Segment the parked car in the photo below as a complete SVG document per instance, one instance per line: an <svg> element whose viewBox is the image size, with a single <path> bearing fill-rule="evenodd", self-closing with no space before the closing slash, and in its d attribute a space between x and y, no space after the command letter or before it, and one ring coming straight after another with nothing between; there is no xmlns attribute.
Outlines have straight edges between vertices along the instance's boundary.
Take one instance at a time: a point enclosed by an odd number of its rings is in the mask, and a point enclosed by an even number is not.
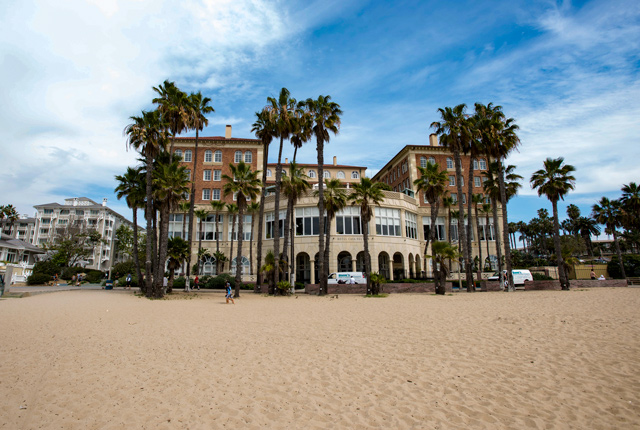
<svg viewBox="0 0 640 430"><path fill-rule="evenodd" d="M328 284L350 284L350 278L353 276L356 284L366 284L366 276L364 272L339 272L335 273L331 273L328 278Z"/></svg>
<svg viewBox="0 0 640 430"><path fill-rule="evenodd" d="M517 270L512 270L512 273L514 281L514 285L523 285L527 282L533 282L533 277L530 271L525 269L519 269ZM497 272L487 279L490 281L499 281L499 273ZM505 277L506 275L506 271L503 271Z"/></svg>

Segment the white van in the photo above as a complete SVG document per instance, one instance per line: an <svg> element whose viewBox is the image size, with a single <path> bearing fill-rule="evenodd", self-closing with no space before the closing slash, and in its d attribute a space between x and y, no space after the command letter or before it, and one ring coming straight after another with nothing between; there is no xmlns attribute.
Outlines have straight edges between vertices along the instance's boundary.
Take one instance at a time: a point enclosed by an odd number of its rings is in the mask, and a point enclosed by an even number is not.
<svg viewBox="0 0 640 430"><path fill-rule="evenodd" d="M514 285L523 285L527 282L533 282L533 277L530 271L525 269L519 269L517 270L512 270L512 273L514 281ZM499 281L499 274L496 272L494 275L488 278L489 281ZM505 277L507 272L503 270L504 275Z"/></svg>
<svg viewBox="0 0 640 430"><path fill-rule="evenodd" d="M350 284L350 278L353 277L356 284L366 284L366 276L364 272L339 272L335 273L331 273L328 278L328 284Z"/></svg>

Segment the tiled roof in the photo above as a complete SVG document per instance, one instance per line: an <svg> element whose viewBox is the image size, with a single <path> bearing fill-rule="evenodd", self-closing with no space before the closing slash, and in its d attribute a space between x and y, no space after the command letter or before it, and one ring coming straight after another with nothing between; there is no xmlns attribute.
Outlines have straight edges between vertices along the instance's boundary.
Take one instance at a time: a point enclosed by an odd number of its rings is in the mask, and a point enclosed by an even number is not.
<svg viewBox="0 0 640 430"><path fill-rule="evenodd" d="M198 140L212 141L210 140L217 141L243 141L262 142L258 139L248 138L231 138L227 139L226 137L222 136L211 136L207 137L199 136ZM196 137L176 137L175 140L178 141L194 141Z"/></svg>
<svg viewBox="0 0 640 430"><path fill-rule="evenodd" d="M368 168L363 166L345 165L340 165L327 164L323 165L324 169L335 168L345 168L366 169ZM295 163L300 167L313 167L317 168L319 166L316 164L311 164ZM269 168L270 167L276 167L278 163L268 163ZM287 168L289 164L282 163L283 168Z"/></svg>

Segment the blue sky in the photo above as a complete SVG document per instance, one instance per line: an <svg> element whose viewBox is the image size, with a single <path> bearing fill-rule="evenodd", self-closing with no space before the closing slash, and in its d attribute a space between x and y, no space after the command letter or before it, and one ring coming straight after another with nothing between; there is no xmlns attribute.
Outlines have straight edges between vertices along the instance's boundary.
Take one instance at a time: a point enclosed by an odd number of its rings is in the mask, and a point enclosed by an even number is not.
<svg viewBox="0 0 640 430"><path fill-rule="evenodd" d="M151 108L152 87L169 78L185 91L203 91L216 110L204 135L224 135L224 124L232 124L234 137L249 137L255 113L284 86L299 100L328 93L344 110L341 130L324 150L328 162L336 154L340 163L369 166L371 176L406 144L428 144L429 124L438 119L437 108L477 102L498 104L520 125L521 148L508 159L525 179L520 194L509 205L510 221L530 220L538 208L552 206L529 187L528 179L547 157L563 157L576 168L576 190L567 196L565 204L574 203L586 214L601 196L618 198L622 184L640 181L637 165L640 154L640 2L617 0L574 2L530 1L292 1L224 0L213 1L95 0L55 2L27 0L0 4L0 120L2 204L15 204L21 213L33 215L35 205L83 195L99 202L107 196L110 207L129 217L129 209L113 195L114 177L135 163L135 153L126 150L122 132L130 116ZM299 161L315 162L315 144L300 150Z"/></svg>

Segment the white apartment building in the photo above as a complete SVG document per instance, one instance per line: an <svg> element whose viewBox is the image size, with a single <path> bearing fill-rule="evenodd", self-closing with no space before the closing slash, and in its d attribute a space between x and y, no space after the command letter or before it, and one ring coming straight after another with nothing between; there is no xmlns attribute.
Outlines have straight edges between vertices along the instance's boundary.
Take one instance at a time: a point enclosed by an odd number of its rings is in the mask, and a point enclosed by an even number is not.
<svg viewBox="0 0 640 430"><path fill-rule="evenodd" d="M36 215L34 245L41 247L47 243L53 243L57 235L63 233L70 227L78 227L84 231L95 230L101 234L105 242L95 246L93 255L80 264L85 267L100 270L107 270L116 263L115 242L115 233L119 226L124 224L132 228L133 224L115 211L107 207L107 198L100 204L86 197L65 199L64 204L52 203L34 206L37 210Z"/></svg>

